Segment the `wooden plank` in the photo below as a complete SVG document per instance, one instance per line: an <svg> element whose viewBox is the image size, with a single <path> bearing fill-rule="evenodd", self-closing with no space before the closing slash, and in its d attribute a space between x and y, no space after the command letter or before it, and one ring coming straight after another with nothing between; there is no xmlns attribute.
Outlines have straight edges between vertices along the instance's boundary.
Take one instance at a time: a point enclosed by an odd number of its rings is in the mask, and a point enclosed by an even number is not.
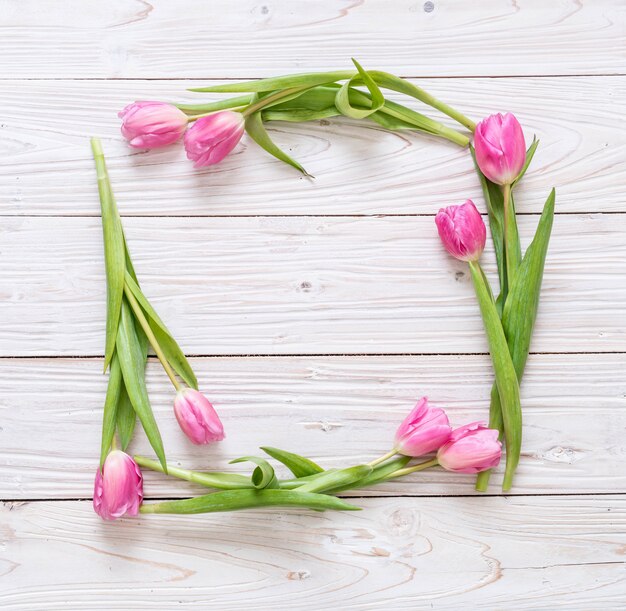
<svg viewBox="0 0 626 611"><path fill-rule="evenodd" d="M191 359L203 388L223 418L227 436L225 442L207 447L192 446L180 432L172 412L173 391L159 365L151 362L148 379L150 392L170 463L190 468L240 470L227 464L231 458L258 453L262 444L304 453L327 467L367 462L389 450L396 427L418 398L427 394L433 403L448 409L453 426L487 418L492 373L487 356L433 356L421 357L211 358ZM531 355L522 389L525 423L521 464L512 494L626 492L626 472L617 457L626 453L626 355ZM0 359L0 424L0 499L66 498L89 498L99 451L101 412L107 378L101 375L101 359ZM434 470L371 489L367 494L388 495L473 494L473 477ZM146 472L146 494L153 497L182 496L201 490L162 475ZM153 455L140 430L131 448L138 454ZM489 493L500 493L498 474Z"/></svg>
<svg viewBox="0 0 626 611"><path fill-rule="evenodd" d="M474 3L439 0L423 3L410 0L298 2L281 0L266 3L247 0L233 4L225 0L200 3L192 0L139 2L123 0L105 4L91 0L72 0L40 3L36 0L5 0L0 28L0 75L5 77L88 78L246 77L349 67L350 57L357 57L364 65L408 75L485 76L624 73L625 48L623 3L618 0L596 0L589 2L528 0L512 3L490 0Z"/></svg>
<svg viewBox="0 0 626 611"><path fill-rule="evenodd" d="M205 95L184 93L184 88L196 84L183 81L53 81L10 81L0 92L0 110L4 121L0 133L0 214L43 215L59 214L94 215L99 212L91 152L86 138L93 134L103 137L116 194L123 213L149 215L409 214L430 213L444 205L469 198L483 199L470 157L453 144L417 134L390 134L374 124L335 119L307 124L270 123L273 138L317 177L314 181L302 179L295 170L278 162L247 140L221 165L202 171L194 170L180 145L148 153L132 151L121 138L116 113L131 100L148 98L197 101L211 98ZM542 140L533 164L518 193L518 209L522 212L539 212L552 185L558 187L558 212L625 211L622 183L626 182L626 128L615 116L626 115L626 77L584 78L461 79L435 79L415 81L476 119L495 111L514 110L524 125L529 142L534 133Z"/></svg>
<svg viewBox="0 0 626 611"><path fill-rule="evenodd" d="M224 611L252 608L259 611L296 609L421 609L500 608L530 609L563 607L573 611L593 609L622 609L626 604L624 540L626 525L626 498L611 495L578 497L359 499L362 512L326 513L267 510L205 516L151 516L103 524L87 502L5 504L0 511L5 534L1 553L0 605L17 610L113 609L117 610L186 607L206 609L215 606Z"/></svg>
<svg viewBox="0 0 626 611"><path fill-rule="evenodd" d="M468 353L487 352L482 325L466 265L449 257L440 244L432 217L312 218L126 218L125 225L136 266L146 293L189 355L299 354ZM99 218L14 218L3 221L0 273L0 353L5 356L101 355L104 341L105 286ZM607 215L565 215L557 218L547 263L542 302L532 349L537 352L623 351L625 343L626 289L624 262L626 258L626 214ZM527 215L521 219L521 235L527 244L538 218ZM492 255L484 256L487 274L495 275Z"/></svg>

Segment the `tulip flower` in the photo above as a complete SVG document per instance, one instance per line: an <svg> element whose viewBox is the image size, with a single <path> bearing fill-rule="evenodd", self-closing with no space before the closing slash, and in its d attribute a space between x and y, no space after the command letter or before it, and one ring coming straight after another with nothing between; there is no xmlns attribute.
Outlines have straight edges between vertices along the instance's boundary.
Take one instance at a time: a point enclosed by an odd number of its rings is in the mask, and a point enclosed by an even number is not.
<svg viewBox="0 0 626 611"><path fill-rule="evenodd" d="M208 166L218 163L231 152L240 140L244 132L245 120L241 113L230 111L223 111L214 113L196 120L186 133L184 139L184 144L188 158L194 161L196 168Z"/></svg>
<svg viewBox="0 0 626 611"><path fill-rule="evenodd" d="M510 113L503 115L498 113L490 116L477 124L475 132L474 143L477 164L484 175L491 181L500 185L511 184L521 172L526 158L526 147L523 132L520 124L514 115Z"/></svg>
<svg viewBox="0 0 626 611"><path fill-rule="evenodd" d="M126 106L118 115L122 120L121 134L129 141L130 146L137 148L157 148L169 145L179 140L187 128L188 120L187 116L175 106L161 102L153 101L137 101Z"/></svg>
<svg viewBox="0 0 626 611"><path fill-rule="evenodd" d="M196 390L189 388L183 388L177 393L174 404L175 415L180 427L194 444L206 444L211 442L223 440L225 436L223 426L213 406L203 394Z"/></svg>
<svg viewBox="0 0 626 611"><path fill-rule="evenodd" d="M500 461L502 449L502 445L498 439L499 434L497 430L488 428L484 423L476 422L463 426L453 431L448 441L440 447L437 453L437 461L445 470L463 473L477 473L495 467Z"/></svg>
<svg viewBox="0 0 626 611"><path fill-rule="evenodd" d="M468 262L471 276L483 320L495 375L497 388L500 399L504 434L507 452L507 459L503 487L506 491L510 488L521 450L522 417L521 412L519 383L502 324L490 286L478 260L485 245L486 231L484 223L473 203L469 200L461 206L453 206L440 210L435 219L441 239L448 252L458 259Z"/></svg>
<svg viewBox="0 0 626 611"><path fill-rule="evenodd" d="M440 210L436 216L435 220L440 237L447 251L456 258L463 261L477 261L480 257L485 246L486 238L486 228L481 216L472 200L467 200L464 204L457 206L449 206Z"/></svg>
<svg viewBox="0 0 626 611"><path fill-rule="evenodd" d="M95 480L93 502L94 509L104 520L114 520L125 515L136 516L143 499L143 480L141 472L135 461L127 454L119 450L113 450L108 455L104 463L102 470L98 469Z"/></svg>
<svg viewBox="0 0 626 611"><path fill-rule="evenodd" d="M429 407L427 398L423 397L416 405L397 429L394 448L397 452L406 456L417 457L434 451L447 441L451 433L451 428L446 413L442 409Z"/></svg>

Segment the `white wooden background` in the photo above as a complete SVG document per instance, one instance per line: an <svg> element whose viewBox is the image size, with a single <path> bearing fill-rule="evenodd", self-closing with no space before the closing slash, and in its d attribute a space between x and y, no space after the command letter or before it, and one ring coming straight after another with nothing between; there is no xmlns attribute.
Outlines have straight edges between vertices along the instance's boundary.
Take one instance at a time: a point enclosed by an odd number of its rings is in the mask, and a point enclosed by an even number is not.
<svg viewBox="0 0 626 611"><path fill-rule="evenodd" d="M215 609L623 609L626 605L626 8L623 0L463 0L185 1L1 0L0 5L0 586L0 607L19 610L208 608ZM384 453L398 421L423 393L449 410L455 424L486 417L491 374L479 316L465 268L442 253L432 219L439 206L472 197L485 209L470 159L455 146L419 135L387 133L375 125L336 119L303 125L272 125L272 135L318 178L312 183L245 142L218 168L195 172L180 147L149 153L133 151L121 140L116 112L133 99L198 100L184 88L203 83L348 67L352 55L365 65L409 77L476 119L495 111L512 110L542 143L518 196L522 238L527 244L550 186L557 186L557 215L546 268L543 297L524 384L525 435L519 475L509 496L500 495L497 476L488 495L476 496L472 478L435 471L357 494L362 513L247 512L187 518L155 516L104 524L92 511L90 499L106 380L101 374L105 290L99 209L88 136L102 137L131 248L144 289L192 359L202 385L221 413L229 437L218 446L197 449L183 439L171 413L172 393L159 366L150 363L149 383L170 463L201 468L224 468L229 458L252 453L262 443L305 452L325 465L345 465ZM171 498L198 491L173 480L146 474L146 497ZM488 274L495 277L491 250L485 256ZM150 452L139 435L132 449Z"/></svg>

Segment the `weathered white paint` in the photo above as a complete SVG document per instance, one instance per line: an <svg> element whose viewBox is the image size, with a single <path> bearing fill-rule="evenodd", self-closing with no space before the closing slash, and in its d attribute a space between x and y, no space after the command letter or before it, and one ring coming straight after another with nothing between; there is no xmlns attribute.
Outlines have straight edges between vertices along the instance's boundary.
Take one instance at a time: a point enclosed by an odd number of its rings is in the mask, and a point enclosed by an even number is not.
<svg viewBox="0 0 626 611"><path fill-rule="evenodd" d="M429 353L486 352L484 333L466 264L448 257L440 243L432 217L251 218L127 218L124 224L142 287L187 353L200 355L229 354ZM13 218L3 220L0 266L0 294L7 296L0 304L0 355L97 355L103 352L105 286L100 218ZM532 349L537 352L621 351L626 344L626 240L626 214L601 215L561 215L556 218L547 264L539 316ZM530 215L520 219L520 229L525 245L533 233L538 218ZM486 271L493 276L495 266L491 256L485 256Z"/></svg>
<svg viewBox="0 0 626 611"><path fill-rule="evenodd" d="M117 0L105 3L94 0L66 0L62 2L39 2L35 0L4 0L0 34L0 72L5 76L49 78L76 78L253 77L351 67L350 57L357 57L365 67L384 69L407 76L601 74L625 73L624 4L619 0L563 0L558 2L482 0L478 3L437 0L427 2L410 0L305 2L290 0L243 0L235 6L227 0L200 2L192 0Z"/></svg>
<svg viewBox="0 0 626 611"><path fill-rule="evenodd" d="M116 113L133 99L205 101L216 96L186 93L184 88L207 81L63 81L8 81L0 90L0 214L45 215L58 214L97 215L99 208L88 136L102 136L116 194L124 214L160 215L403 214L433 214L439 207L471 197L480 203L482 196L469 153L460 151L457 145L419 134L387 132L373 123L333 119L305 124L268 123L273 139L315 175L315 180L302 179L297 171L273 159L247 138L221 165L198 172L186 158L182 145L150 152L132 150L121 138ZM414 81L475 119L497 111L514 111L523 123L528 143L535 133L541 142L530 170L517 191L520 212L539 212L552 185L558 189L558 212L623 211L624 205L623 185L626 181L626 127L614 117L626 115L626 77L463 79L421 79ZM437 112L394 94L393 98L437 118Z"/></svg>
<svg viewBox="0 0 626 611"><path fill-rule="evenodd" d="M573 611L596 609L623 609L626 604L626 576L624 562L626 502L623 496L593 496L488 498L356 499L364 511L339 513L294 512L279 509L195 516L150 516L105 524L93 513L90 502L5 504L0 513L5 533L0 554L0 606L17 611L168 609L183 607L237 611L348 609L456 610L477 608L534 610L563 608Z"/></svg>
<svg viewBox="0 0 626 611"><path fill-rule="evenodd" d="M226 441L209 447L193 447L181 433L172 413L173 389L157 362L150 363L148 379L150 392L170 463L187 468L242 471L242 465L228 466L229 459L252 454L263 455L258 446L267 445L303 453L327 466L346 466L368 461L389 450L395 429L417 398L427 394L433 403L448 409L453 426L487 418L491 374L488 356L451 356L389 357L322 357L192 358L201 386L217 407L226 428ZM535 355L530 358L522 389L525 423L522 459L512 494L626 492L626 471L623 466L626 419L626 355L581 355ZM0 498L89 498L99 449L102 403L106 385L99 359L0 359ZM377 495L473 494L474 477L433 470L364 492ZM202 491L162 475L146 473L146 495L156 497L178 496ZM142 455L154 455L141 432L131 449ZM499 477L494 477L490 493L500 494Z"/></svg>
<svg viewBox="0 0 626 611"><path fill-rule="evenodd" d="M626 13L620 0L433 2L390 0L194 2L3 0L0 8L0 500L44 499L0 506L0 606L11 610L246 609L573 609L624 609L626 371L625 352L626 140L622 118L626 113ZM326 465L359 462L384 451L399 419L422 393L448 409L454 424L485 417L491 377L488 358L486 348L465 268L441 252L431 215L440 206L472 197L484 208L469 157L454 146L415 134L395 134L346 120L271 126L273 138L318 177L304 180L246 141L219 167L195 172L179 147L148 154L131 150L122 142L115 112L131 99L203 99L183 88L207 82L349 66L351 55L371 67L419 78L415 81L474 118L510 109L543 142L518 194L519 211L537 213L552 185L558 188L556 219L535 340L522 390L526 425L521 466L512 496L500 496L496 477L489 497L473 497L472 477L434 472L362 493L386 498L354 498L364 511L347 514L271 511L181 518L159 516L105 525L93 513L88 499L96 460L104 385L99 358L71 358L102 353L104 325L104 281L97 197L87 137L102 136L122 214L205 218L125 218L130 243L146 292L188 353L223 355L192 360L204 388L227 424L227 441L209 448L190 448L171 417L172 394L156 362L149 366L149 386L170 461L199 468L217 467L266 443L307 453ZM147 473L146 496L178 497L195 490ZM538 217L525 215L520 225L526 244ZM149 452L141 434L132 448ZM494 261L488 252L485 265L493 279ZM247 354L297 355L250 358Z"/></svg>

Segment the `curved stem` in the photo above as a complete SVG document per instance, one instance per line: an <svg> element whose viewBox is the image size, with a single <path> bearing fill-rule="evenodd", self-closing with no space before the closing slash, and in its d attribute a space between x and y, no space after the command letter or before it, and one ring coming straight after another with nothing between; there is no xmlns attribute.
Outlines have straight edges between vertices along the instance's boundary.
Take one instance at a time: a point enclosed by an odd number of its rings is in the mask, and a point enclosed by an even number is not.
<svg viewBox="0 0 626 611"><path fill-rule="evenodd" d="M407 467L398 470L389 475L386 479L390 479L407 475L416 472L421 471L434 466L438 465L437 457L433 459L419 464L411 467Z"/></svg>
<svg viewBox="0 0 626 611"><path fill-rule="evenodd" d="M273 104L281 99L286 98L292 95L311 88L308 84L307 86L295 87L279 91L264 98L255 103L248 106L242 113L244 118L254 113L263 108Z"/></svg>
<svg viewBox="0 0 626 611"><path fill-rule="evenodd" d="M394 456L398 453L396 449L395 448L393 449L387 453L367 463L369 466L373 467L385 461Z"/></svg>
<svg viewBox="0 0 626 611"><path fill-rule="evenodd" d="M140 305L125 281L124 286L124 292L136 318L140 324L148 340L174 387L177 391L181 390L182 386L177 380L174 372L161 349L159 344L148 322Z"/></svg>

